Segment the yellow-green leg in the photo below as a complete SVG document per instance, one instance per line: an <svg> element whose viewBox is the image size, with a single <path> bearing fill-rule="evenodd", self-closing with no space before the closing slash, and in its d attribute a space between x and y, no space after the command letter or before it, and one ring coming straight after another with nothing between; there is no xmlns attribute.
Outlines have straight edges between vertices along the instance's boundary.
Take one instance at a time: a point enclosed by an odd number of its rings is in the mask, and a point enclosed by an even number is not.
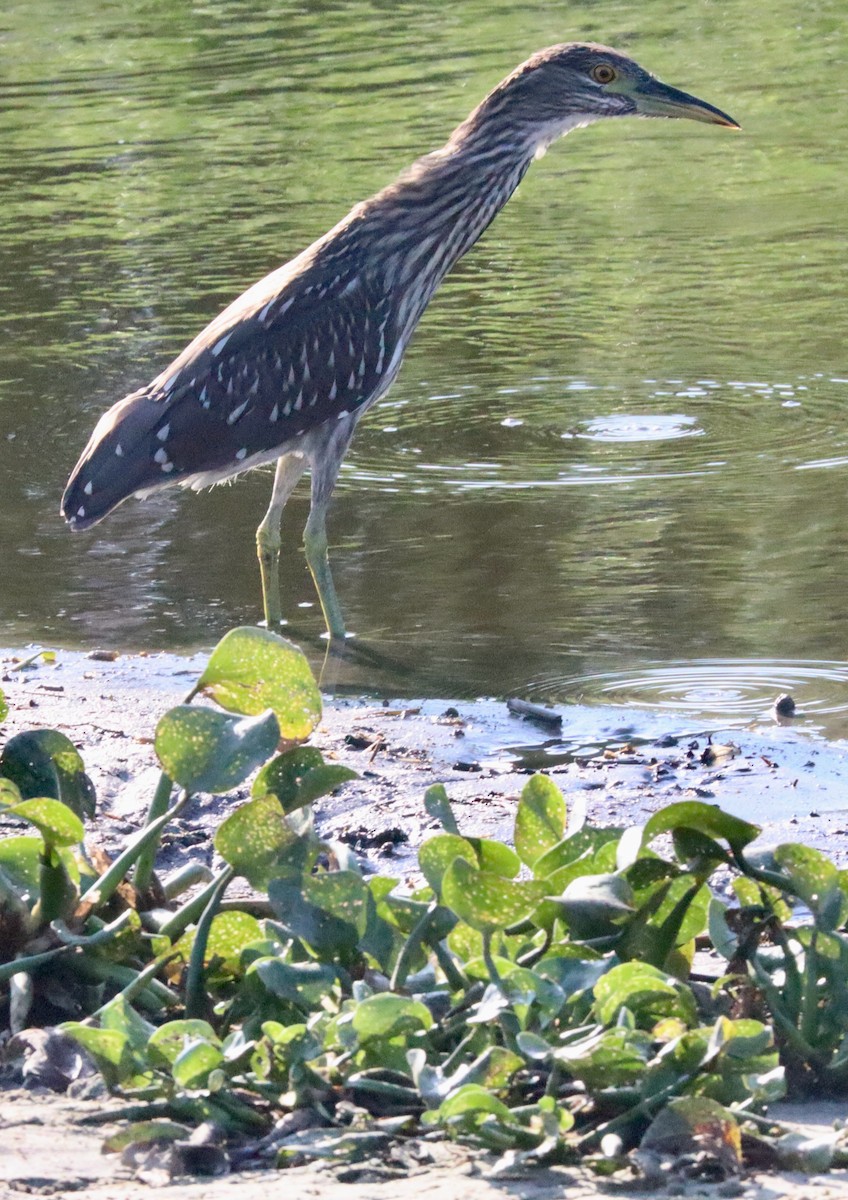
<svg viewBox="0 0 848 1200"><path fill-rule="evenodd" d="M282 621L279 564L281 541L280 529L282 513L288 498L308 465L306 459L299 455L289 454L278 459L271 501L265 515L256 532L257 551L260 569L264 615L267 628L272 629L280 625Z"/></svg>
<svg viewBox="0 0 848 1200"><path fill-rule="evenodd" d="M337 596L329 563L325 518L330 496L318 506L314 499L304 533L304 546L307 562L315 584L330 639L345 639L345 623Z"/></svg>
<svg viewBox="0 0 848 1200"><path fill-rule="evenodd" d="M333 640L345 638L345 624L330 570L326 529L326 515L341 463L354 432L357 416L353 414L343 419L330 426L320 446L312 451L310 458L311 486L311 506L304 533L304 546L307 562L315 584L329 635Z"/></svg>

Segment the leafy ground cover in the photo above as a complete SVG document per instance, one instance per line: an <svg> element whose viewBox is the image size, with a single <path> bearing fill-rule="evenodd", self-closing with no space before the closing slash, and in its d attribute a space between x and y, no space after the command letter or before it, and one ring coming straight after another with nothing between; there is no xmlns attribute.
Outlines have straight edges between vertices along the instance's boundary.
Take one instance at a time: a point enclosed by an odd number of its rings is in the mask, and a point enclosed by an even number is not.
<svg viewBox="0 0 848 1200"><path fill-rule="evenodd" d="M16 1035L31 1023L59 1027L70 1077L83 1059L67 1050L69 1037L96 1065L110 1090L126 1099L128 1124L110 1148L170 1145L192 1169L217 1171L225 1162L286 1164L313 1157L344 1161L369 1157L411 1136L436 1132L499 1152L507 1161L586 1162L605 1174L638 1164L648 1173L667 1156L692 1173L733 1174L749 1156L812 1155L815 1165L841 1160L841 1133L807 1148L770 1135L765 1108L788 1089L843 1091L848 1081L848 877L817 850L795 844L753 851L757 827L698 800L668 805L638 828L592 827L544 774L529 778L517 806L512 844L463 834L443 786L429 789L421 801L440 830L419 848L420 889L409 892L388 874L366 875L349 847L319 837L310 806L353 775L305 743L320 719L320 696L301 652L275 635L243 628L224 637L188 697L159 721L154 742L163 771L143 830L113 862L83 847L83 821L92 811L94 792L76 748L57 730L37 730L10 738L0 756L0 801L30 831L0 840L0 977L6 1022ZM220 824L214 843L225 865L215 876L192 870L160 880L153 871L162 832L197 792L225 793L252 777L251 797ZM718 900L708 885L716 870L733 875L734 905ZM722 964L705 983L695 950L700 947ZM238 877L250 884L251 898L230 902L227 892Z"/></svg>

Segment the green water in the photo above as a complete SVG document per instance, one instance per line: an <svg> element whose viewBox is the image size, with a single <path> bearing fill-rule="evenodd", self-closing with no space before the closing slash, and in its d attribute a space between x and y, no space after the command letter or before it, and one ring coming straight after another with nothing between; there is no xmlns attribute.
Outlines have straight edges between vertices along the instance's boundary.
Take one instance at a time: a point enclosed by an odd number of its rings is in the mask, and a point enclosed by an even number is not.
<svg viewBox="0 0 848 1200"><path fill-rule="evenodd" d="M308 243L419 154L437 145L491 86L534 49L561 40L592 37L624 48L657 74L730 112L744 127L740 134L687 122L613 121L571 134L536 165L492 229L449 279L425 317L394 390L361 423L329 519L335 576L350 628L384 666L352 682L410 693L609 697L748 719L786 688L832 732L843 732L848 696L845 525L848 472L846 309L845 9L843 3L614 3L361 3L103 3L7 2L0 17L0 474L1 642L184 648L209 645L231 624L257 619L259 594L251 539L270 492L267 472L199 496L176 492L125 506L89 534L70 535L56 512L64 481L101 410L157 372L234 294ZM284 530L285 606L299 635L322 629L299 543L309 491L291 501Z"/></svg>

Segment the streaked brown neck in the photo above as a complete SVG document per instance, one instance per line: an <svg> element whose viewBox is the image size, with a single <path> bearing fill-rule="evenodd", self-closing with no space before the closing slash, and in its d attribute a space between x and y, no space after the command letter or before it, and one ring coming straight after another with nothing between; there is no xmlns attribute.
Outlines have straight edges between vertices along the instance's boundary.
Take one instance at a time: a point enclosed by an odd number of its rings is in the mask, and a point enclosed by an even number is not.
<svg viewBox="0 0 848 1200"><path fill-rule="evenodd" d="M397 180L361 206L362 231L372 242L372 253L380 263L390 287L406 298L404 319L416 321L445 275L479 238L516 189L532 161L535 148L530 142L492 138L492 130L471 124L470 119L457 129L445 146L417 161Z"/></svg>

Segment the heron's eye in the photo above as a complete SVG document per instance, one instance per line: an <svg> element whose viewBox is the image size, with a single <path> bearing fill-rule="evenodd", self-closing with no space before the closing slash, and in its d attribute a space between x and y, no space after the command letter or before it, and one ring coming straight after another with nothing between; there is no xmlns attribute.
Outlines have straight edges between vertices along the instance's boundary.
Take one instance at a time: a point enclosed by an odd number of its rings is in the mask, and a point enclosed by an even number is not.
<svg viewBox="0 0 848 1200"><path fill-rule="evenodd" d="M612 66L607 63L600 63L593 67L590 73L593 79L597 82L604 85L611 83L617 76L617 72Z"/></svg>

